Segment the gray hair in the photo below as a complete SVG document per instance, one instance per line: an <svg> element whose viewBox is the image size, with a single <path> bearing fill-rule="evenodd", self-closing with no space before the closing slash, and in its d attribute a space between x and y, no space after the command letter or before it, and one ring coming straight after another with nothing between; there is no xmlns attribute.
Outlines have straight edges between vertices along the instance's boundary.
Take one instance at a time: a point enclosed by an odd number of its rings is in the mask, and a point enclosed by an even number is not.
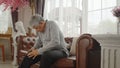
<svg viewBox="0 0 120 68"><path fill-rule="evenodd" d="M38 25L40 22L40 21L44 21L44 19L41 15L37 14L36 14L32 16L30 22L30 26Z"/></svg>

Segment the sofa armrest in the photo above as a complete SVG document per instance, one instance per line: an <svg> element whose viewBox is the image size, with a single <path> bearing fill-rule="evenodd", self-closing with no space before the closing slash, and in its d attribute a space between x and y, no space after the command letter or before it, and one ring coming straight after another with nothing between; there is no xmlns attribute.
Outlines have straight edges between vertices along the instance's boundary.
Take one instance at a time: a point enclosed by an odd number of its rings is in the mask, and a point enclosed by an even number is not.
<svg viewBox="0 0 120 68"><path fill-rule="evenodd" d="M100 68L101 55L101 51L99 50L90 50L88 53L88 57L87 64L88 62L87 67L88 68Z"/></svg>
<svg viewBox="0 0 120 68"><path fill-rule="evenodd" d="M76 56L76 68L87 68L87 55L89 54L87 54L90 49L91 49L93 45L92 44L92 40L91 36L87 35L83 36L85 35L81 35L78 40L77 42L76 53L77 53Z"/></svg>

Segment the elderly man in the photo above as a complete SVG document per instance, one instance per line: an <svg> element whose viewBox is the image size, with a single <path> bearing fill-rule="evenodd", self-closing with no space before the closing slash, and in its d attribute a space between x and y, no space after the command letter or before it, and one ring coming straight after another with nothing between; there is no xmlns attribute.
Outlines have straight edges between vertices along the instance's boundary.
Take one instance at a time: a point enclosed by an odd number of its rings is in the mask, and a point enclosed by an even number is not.
<svg viewBox="0 0 120 68"><path fill-rule="evenodd" d="M38 68L51 68L51 65L56 61L61 58L66 57L69 55L68 50L66 48L66 44L62 33L59 28L54 21L48 21L43 19L43 17L41 17L41 16L37 14L37 15L32 16L30 23L31 27L32 26L35 30L36 28L37 34L39 38L36 42L34 46L30 49L27 55L23 60L20 66L18 67L21 68L30 68L31 65L36 63L36 62L40 61L40 67Z"/></svg>

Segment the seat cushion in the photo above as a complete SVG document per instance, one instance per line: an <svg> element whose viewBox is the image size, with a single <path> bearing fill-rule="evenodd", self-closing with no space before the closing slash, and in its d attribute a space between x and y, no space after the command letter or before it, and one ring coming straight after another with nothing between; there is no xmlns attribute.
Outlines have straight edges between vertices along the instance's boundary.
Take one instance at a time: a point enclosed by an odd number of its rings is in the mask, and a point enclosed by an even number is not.
<svg viewBox="0 0 120 68"><path fill-rule="evenodd" d="M75 67L75 63L76 59L74 55L74 58L73 56L71 57L59 59L57 62L54 63L53 68L74 68Z"/></svg>
<svg viewBox="0 0 120 68"><path fill-rule="evenodd" d="M70 51L70 55L75 56L76 54L76 43L78 39L78 37L74 37L73 40Z"/></svg>

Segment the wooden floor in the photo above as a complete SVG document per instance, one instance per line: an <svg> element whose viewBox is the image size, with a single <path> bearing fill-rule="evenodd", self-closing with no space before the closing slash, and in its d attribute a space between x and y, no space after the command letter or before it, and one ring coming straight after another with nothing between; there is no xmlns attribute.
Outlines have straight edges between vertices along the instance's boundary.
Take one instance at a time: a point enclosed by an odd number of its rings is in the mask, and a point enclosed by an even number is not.
<svg viewBox="0 0 120 68"><path fill-rule="evenodd" d="M2 62L1 58L0 60L0 68L18 68L18 66L14 66L12 65L12 61L8 60L7 60L4 62Z"/></svg>

